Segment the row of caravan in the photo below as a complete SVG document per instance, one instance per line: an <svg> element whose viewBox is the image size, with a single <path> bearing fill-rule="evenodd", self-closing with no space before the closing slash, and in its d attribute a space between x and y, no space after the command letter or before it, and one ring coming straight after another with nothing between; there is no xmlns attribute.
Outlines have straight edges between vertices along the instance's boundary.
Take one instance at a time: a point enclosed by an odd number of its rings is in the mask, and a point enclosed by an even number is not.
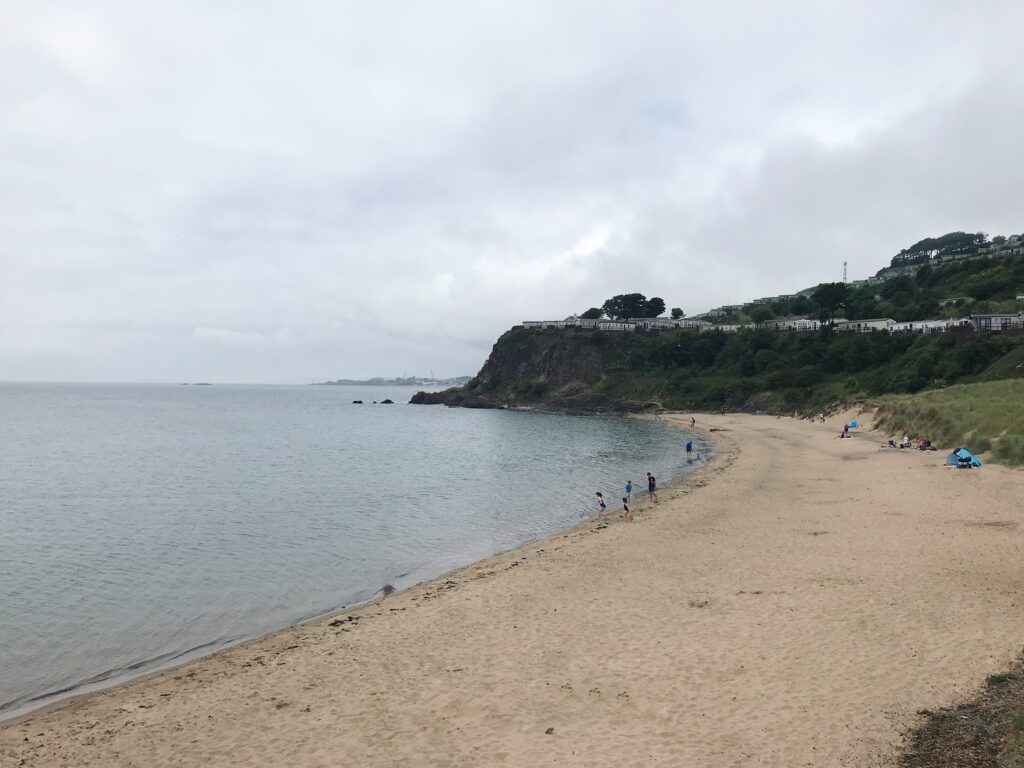
<svg viewBox="0 0 1024 768"><path fill-rule="evenodd" d="M526 329L544 329L548 328L634 332L639 331L645 332L684 329L701 331L714 329L717 327L706 321L689 319L653 318L632 318L624 320L600 319L588 319L576 317L570 317L559 321L524 321L519 327Z"/></svg>
<svg viewBox="0 0 1024 768"><path fill-rule="evenodd" d="M818 331L822 324L817 320L802 318L774 319L755 324L719 325L696 319L646 318L633 318L622 320L570 317L563 320L526 321L515 327L528 330L557 329L622 332L658 333L671 330L683 329L701 332L716 330L733 334L743 328L754 328L761 330L795 332ZM869 333L880 331L931 334L947 332L959 328L970 328L977 332L1002 332L1024 330L1024 312L1014 314L976 315L958 318L897 322L890 318L874 318L855 320L837 318L832 323L836 332Z"/></svg>

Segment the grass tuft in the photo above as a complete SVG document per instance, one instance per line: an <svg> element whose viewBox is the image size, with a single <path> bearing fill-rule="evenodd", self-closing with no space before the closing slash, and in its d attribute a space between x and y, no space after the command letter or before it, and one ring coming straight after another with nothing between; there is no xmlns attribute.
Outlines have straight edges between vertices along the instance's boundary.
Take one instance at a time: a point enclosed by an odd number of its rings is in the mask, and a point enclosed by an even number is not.
<svg viewBox="0 0 1024 768"><path fill-rule="evenodd" d="M1006 683L1015 681L1019 679L1019 675L1011 672L990 675L986 679L986 684L991 687L1002 685Z"/></svg>

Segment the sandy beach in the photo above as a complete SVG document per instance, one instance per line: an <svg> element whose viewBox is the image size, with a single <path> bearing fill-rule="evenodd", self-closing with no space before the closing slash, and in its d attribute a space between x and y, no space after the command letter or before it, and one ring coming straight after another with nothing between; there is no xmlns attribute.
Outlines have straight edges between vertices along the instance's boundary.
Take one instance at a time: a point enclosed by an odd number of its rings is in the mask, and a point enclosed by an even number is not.
<svg viewBox="0 0 1024 768"><path fill-rule="evenodd" d="M185 666L0 725L0 764L14 766L761 766L890 766L919 710L960 702L1009 665L1024 644L1021 585L1024 581L1024 473L993 466L966 472L943 467L944 454L879 449L885 438L867 431L837 441L842 415L824 424L761 416L699 417L698 429L714 425L720 449L715 461L623 523L616 513L360 608L274 634Z"/></svg>

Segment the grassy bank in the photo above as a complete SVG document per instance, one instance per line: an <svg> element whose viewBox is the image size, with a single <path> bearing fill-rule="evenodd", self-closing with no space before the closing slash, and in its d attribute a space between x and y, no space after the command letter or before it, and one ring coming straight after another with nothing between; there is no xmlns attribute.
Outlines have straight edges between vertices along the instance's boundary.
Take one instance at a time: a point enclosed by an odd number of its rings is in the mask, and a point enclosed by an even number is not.
<svg viewBox="0 0 1024 768"><path fill-rule="evenodd" d="M880 427L892 434L908 433L915 436L928 436L937 446L951 449L962 446L993 461L1011 466L1024 466L1024 380L1018 379L959 385L906 396L891 396L880 399Z"/></svg>

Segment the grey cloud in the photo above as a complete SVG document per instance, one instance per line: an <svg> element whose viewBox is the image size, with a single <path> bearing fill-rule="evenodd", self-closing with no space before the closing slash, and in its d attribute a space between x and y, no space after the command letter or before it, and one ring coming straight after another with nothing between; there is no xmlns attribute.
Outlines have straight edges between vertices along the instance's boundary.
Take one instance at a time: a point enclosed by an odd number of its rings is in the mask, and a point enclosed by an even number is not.
<svg viewBox="0 0 1024 768"><path fill-rule="evenodd" d="M153 4L27 5L8 13L0 31L0 267L0 378L264 380L425 372L475 372L498 332L524 317L565 316L621 291L640 290L692 311L835 278L844 258L859 275L877 269L892 252L919 237L955 228L1016 231L1011 169L1019 164L1022 70L1016 50L1024 9L1010 3L922 3L720 4L713 7L577 3L408 3L398 7L349 3Z"/></svg>

